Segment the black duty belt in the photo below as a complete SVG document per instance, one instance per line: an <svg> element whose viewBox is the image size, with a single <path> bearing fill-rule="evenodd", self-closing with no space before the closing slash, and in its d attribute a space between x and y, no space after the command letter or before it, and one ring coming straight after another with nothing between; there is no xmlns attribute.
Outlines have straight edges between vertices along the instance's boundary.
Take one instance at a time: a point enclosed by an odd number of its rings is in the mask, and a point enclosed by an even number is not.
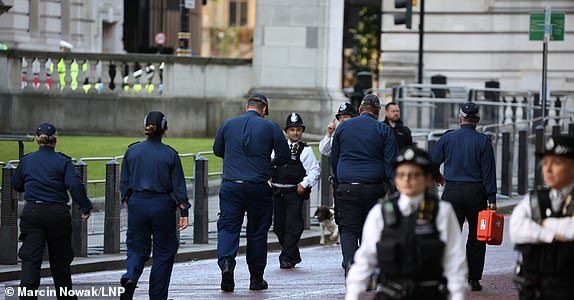
<svg viewBox="0 0 574 300"><path fill-rule="evenodd" d="M241 180L222 180L225 182L229 182L239 184L267 184L267 181L263 181L257 182L253 181Z"/></svg>
<svg viewBox="0 0 574 300"><path fill-rule="evenodd" d="M383 185L386 183L384 182L351 182L347 183L348 182L344 183L340 183L340 185L346 184L351 185Z"/></svg>
<svg viewBox="0 0 574 300"><path fill-rule="evenodd" d="M26 203L33 204L50 205L68 205L68 203L66 202L53 202L37 200L26 200Z"/></svg>
<svg viewBox="0 0 574 300"><path fill-rule="evenodd" d="M449 184L467 185L483 184L483 182L482 181L472 182L466 182L456 181L452 181L446 180L445 182Z"/></svg>

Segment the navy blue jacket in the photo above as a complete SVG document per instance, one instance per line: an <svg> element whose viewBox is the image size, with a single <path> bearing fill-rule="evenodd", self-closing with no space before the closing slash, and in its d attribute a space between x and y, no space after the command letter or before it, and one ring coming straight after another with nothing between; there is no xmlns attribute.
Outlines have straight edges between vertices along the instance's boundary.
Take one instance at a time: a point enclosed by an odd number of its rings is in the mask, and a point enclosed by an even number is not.
<svg viewBox="0 0 574 300"><path fill-rule="evenodd" d="M68 203L69 199L67 191L69 191L74 201L79 205L80 209L83 213L89 213L92 208L91 201L87 198L86 189L74 167L72 160L67 156L55 151L53 147L41 146L38 151L29 154L23 157L20 161L12 179L12 187L18 192L24 192L24 199L27 201L39 201L55 203Z"/></svg>
<svg viewBox="0 0 574 300"><path fill-rule="evenodd" d="M496 202L497 185L496 180L496 167L493 149L490 138L484 134L476 131L474 125L462 125L460 129L454 131L448 132L433 146L431 155L434 163L438 165L444 163L444 177L446 181L465 182L479 182L484 184L488 198L488 202L492 203Z"/></svg>
<svg viewBox="0 0 574 300"><path fill-rule="evenodd" d="M184 173L183 173L181 161L176 150L162 143L160 139L151 139L138 143L132 144L127 150L122 161L120 184L120 191L122 199L129 196L133 193L143 192L163 194L169 194L179 205L183 205L182 216L187 216L190 205L188 199Z"/></svg>
<svg viewBox="0 0 574 300"><path fill-rule="evenodd" d="M214 155L223 158L223 179L232 181L239 180L260 183L270 180L272 165L285 165L290 159L290 154L289 147L282 130L277 124L260 116L256 111L248 111L244 114L225 121L218 131L213 146ZM271 154L274 149L275 155L273 160L271 160Z"/></svg>
<svg viewBox="0 0 574 300"><path fill-rule="evenodd" d="M396 141L395 135L390 127L374 118L371 114L363 113L358 117L350 119L339 125L333 137L331 157L331 165L339 183L378 183L386 181L392 182L394 175L394 171L392 165L398 154L398 147Z"/></svg>

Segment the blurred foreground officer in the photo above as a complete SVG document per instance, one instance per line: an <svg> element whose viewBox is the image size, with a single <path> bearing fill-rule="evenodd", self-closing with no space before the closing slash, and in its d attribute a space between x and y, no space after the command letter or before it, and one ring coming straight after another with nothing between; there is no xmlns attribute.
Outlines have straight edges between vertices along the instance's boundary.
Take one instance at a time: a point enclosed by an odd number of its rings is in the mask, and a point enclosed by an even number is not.
<svg viewBox="0 0 574 300"><path fill-rule="evenodd" d="M355 262L351 268L347 278L347 292L346 299L351 300L358 299L361 292L365 291L370 283L372 274L375 273L376 287L375 299L430 299L435 300L446 299L449 291L452 300L464 300L467 293L467 267L459 225L452 207L448 202L440 201L437 196L429 192L433 184L433 175L437 172L428 152L412 147L408 147L402 150L395 164L395 182L398 194L388 196L370 211L363 230L363 241L355 256Z"/></svg>
<svg viewBox="0 0 574 300"><path fill-rule="evenodd" d="M320 153L326 156L330 156L332 147L332 136L336 128L335 120L342 124L343 122L349 119L357 116L356 108L349 103L344 103L340 105L340 106L335 116L335 119L328 124L327 131L326 135L322 138L319 144L319 149Z"/></svg>
<svg viewBox="0 0 574 300"><path fill-rule="evenodd" d="M215 155L223 159L223 182L220 189L220 212L218 222L218 264L222 272L221 290L231 293L235 288L234 279L235 258L238 250L241 229L245 214L247 212L247 250L246 257L250 275L250 290L262 290L268 288L268 284L263 278L267 260L267 244L268 232L271 225L273 212L272 189L268 183L271 173L272 165L278 166L288 163L290 158L289 148L280 127L275 123L264 118L268 113L268 99L262 94L255 94L249 98L245 114L225 121L218 131L214 142L213 149ZM275 154L275 158L271 160L272 150Z"/></svg>
<svg viewBox="0 0 574 300"><path fill-rule="evenodd" d="M399 149L412 145L413 143L412 135L410 130L408 127L404 126L400 118L400 108L396 102L390 102L385 105L385 119L383 122L393 129L395 133L396 138Z"/></svg>
<svg viewBox="0 0 574 300"><path fill-rule="evenodd" d="M86 190L70 158L64 154L55 151L57 138L55 125L48 123L41 123L36 130L36 139L39 145L39 150L23 157L13 175L13 188L18 192L24 192L24 199L26 203L20 215L20 238L22 244L19 250L19 256L22 261L22 269L20 277L20 286L30 291L38 289L40 282L40 272L44 248L47 242L50 263L50 267L56 291L65 288L71 289L72 285L70 265L74 256L71 241L72 230L68 191L79 206L84 220L89 218L92 205L86 194ZM58 299L66 299L58 295ZM35 296L28 299L36 299Z"/></svg>
<svg viewBox="0 0 574 300"><path fill-rule="evenodd" d="M162 138L167 130L167 122L164 114L158 111L149 112L144 120L146 141L130 145L123 158L121 170L120 189L122 200L127 203L128 213L128 228L126 236L127 253L126 264L127 272L121 277L121 284L126 290L120 299L132 299L136 285L143 271L145 262L149 259L153 241L153 262L149 282L149 299L167 299L169 286L174 259L178 248L176 216L176 208L180 208L179 230L185 229L188 225L188 212L190 205L188 201L186 186L180 159L176 150L162 143Z"/></svg>
<svg viewBox="0 0 574 300"><path fill-rule="evenodd" d="M368 213L378 200L386 194L394 176L392 163L396 158L398 150L394 134L386 124L378 121L380 106L379 98L371 94L364 97L359 108L360 116L348 120L341 124L334 134L331 157L331 162L333 171L339 184L335 197L341 241L341 245L343 257L343 266L346 275L361 240L362 228Z"/></svg>
<svg viewBox="0 0 574 300"><path fill-rule="evenodd" d="M303 210L303 202L309 199L311 189L318 181L320 174L320 170L318 162L311 147L301 140L305 127L301 116L295 112L287 116L285 131L288 137L288 142L291 152L291 158L288 163L282 166L274 166L272 176L272 184L274 188L273 198L274 204L274 222L273 229L278 238L281 248L279 259L281 269L289 269L295 267L301 260L298 244L304 229L304 223L303 214L310 212Z"/></svg>
<svg viewBox="0 0 574 300"><path fill-rule="evenodd" d="M510 219L510 236L521 256L517 269L517 276L515 280L518 284L520 299L526 300L537 299L543 300L574 299L574 137L560 136L548 139L544 153L536 153L544 156L542 163L542 170L545 183L550 189L540 188L532 192L516 206Z"/></svg>
<svg viewBox="0 0 574 300"><path fill-rule="evenodd" d="M477 240L477 230L478 213L487 208L487 200L490 209L496 210L496 168L493 149L490 139L486 135L476 131L476 127L480 119L478 114L479 110L477 105L473 103L464 103L459 111L459 117L460 129L446 133L432 148L432 158L434 163L438 165L444 163L444 180L439 178L439 184L445 184L445 188L441 198L451 203L459 220L461 231L466 217L469 225L469 230L466 248L466 253L469 266L469 281L472 291L481 291L482 287L479 282L482 277L486 248L486 243Z"/></svg>

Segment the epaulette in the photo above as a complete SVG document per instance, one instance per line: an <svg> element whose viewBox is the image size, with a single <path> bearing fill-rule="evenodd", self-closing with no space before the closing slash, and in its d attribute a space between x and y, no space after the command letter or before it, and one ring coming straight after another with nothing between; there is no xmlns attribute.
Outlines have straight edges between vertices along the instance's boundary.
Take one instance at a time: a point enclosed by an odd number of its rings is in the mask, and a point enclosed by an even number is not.
<svg viewBox="0 0 574 300"><path fill-rule="evenodd" d="M454 131L457 129L448 129L450 130L446 130L443 134L443 135L447 135L446 134Z"/></svg>
<svg viewBox="0 0 574 300"><path fill-rule="evenodd" d="M166 144L165 143L166 146L174 151L176 152L174 153L178 153L178 151L171 146Z"/></svg>
<svg viewBox="0 0 574 300"><path fill-rule="evenodd" d="M65 157L66 158L71 159L71 157L61 152L56 152L59 154Z"/></svg>
<svg viewBox="0 0 574 300"><path fill-rule="evenodd" d="M301 140L298 141L298 142L301 146L305 147L309 146L307 143Z"/></svg>
<svg viewBox="0 0 574 300"><path fill-rule="evenodd" d="M128 148L141 142L139 141L132 143L128 145Z"/></svg>

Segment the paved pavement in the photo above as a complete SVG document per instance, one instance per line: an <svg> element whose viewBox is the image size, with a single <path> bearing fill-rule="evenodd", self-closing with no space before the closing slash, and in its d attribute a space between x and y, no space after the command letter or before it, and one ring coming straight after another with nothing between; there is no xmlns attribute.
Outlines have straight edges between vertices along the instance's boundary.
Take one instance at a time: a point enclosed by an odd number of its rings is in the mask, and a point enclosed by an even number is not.
<svg viewBox="0 0 574 300"><path fill-rule="evenodd" d="M236 290L233 294L223 293L219 290L220 274L215 259L177 263L174 267L170 289L170 298L175 299L300 299L342 299L345 293L344 282L344 276L340 265L341 261L340 247L334 244L325 246L313 246L302 249L303 262L296 268L292 270L280 270L278 264L278 252L270 252L265 276L270 286L269 290L261 292L248 291L249 275L244 256L239 256L236 271ZM471 293L469 299L516 299L517 295L511 280L514 263L516 256L507 238L501 246L488 246L483 282L484 291ZM78 274L73 276L73 280L76 285L112 285L117 283L123 272L119 270ZM136 291L136 299L147 299L149 268L146 268ZM42 278L42 284L50 284L52 279ZM7 285L18 284L14 281L3 283Z"/></svg>

